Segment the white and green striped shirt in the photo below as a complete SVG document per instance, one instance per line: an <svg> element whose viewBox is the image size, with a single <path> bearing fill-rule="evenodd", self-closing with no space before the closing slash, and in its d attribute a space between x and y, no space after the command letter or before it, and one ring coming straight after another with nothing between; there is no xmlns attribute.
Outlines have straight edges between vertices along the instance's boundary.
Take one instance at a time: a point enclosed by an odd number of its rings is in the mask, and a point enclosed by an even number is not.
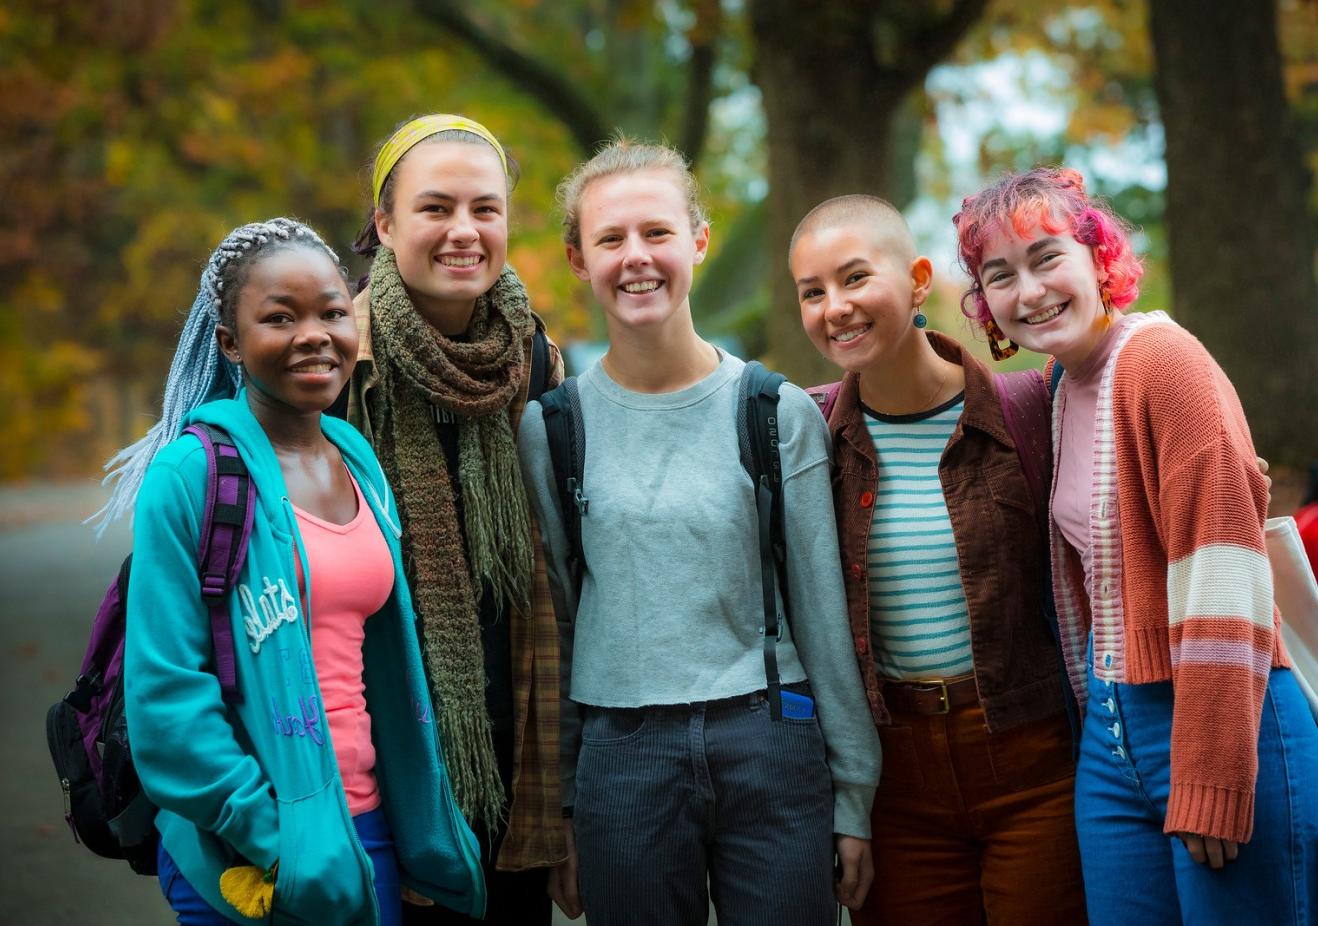
<svg viewBox="0 0 1318 926"><path fill-rule="evenodd" d="M870 619L873 652L879 675L897 679L946 678L973 672L968 610L962 586L953 532L938 473L939 461L964 408L963 393L933 410L913 415L891 416L864 409L867 427L875 446L879 467L868 547Z"/></svg>

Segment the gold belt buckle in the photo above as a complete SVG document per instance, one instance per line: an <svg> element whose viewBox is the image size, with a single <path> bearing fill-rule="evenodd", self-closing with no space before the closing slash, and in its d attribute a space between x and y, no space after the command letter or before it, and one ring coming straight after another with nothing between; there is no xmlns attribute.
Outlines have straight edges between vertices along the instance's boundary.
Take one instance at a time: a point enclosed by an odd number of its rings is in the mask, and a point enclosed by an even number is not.
<svg viewBox="0 0 1318 926"><path fill-rule="evenodd" d="M936 682L938 687L940 702L939 709L935 714L944 715L950 713L950 700L947 682L945 679L941 679Z"/></svg>

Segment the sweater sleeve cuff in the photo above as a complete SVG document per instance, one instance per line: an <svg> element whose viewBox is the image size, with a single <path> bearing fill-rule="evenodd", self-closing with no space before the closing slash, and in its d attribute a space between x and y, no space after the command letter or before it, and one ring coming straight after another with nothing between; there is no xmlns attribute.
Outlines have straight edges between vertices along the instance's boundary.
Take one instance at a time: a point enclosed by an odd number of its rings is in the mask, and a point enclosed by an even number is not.
<svg viewBox="0 0 1318 926"><path fill-rule="evenodd" d="M873 786L843 783L834 781L834 833L864 839L871 839L871 812L875 791Z"/></svg>
<svg viewBox="0 0 1318 926"><path fill-rule="evenodd" d="M1252 834L1254 812L1254 791L1237 791L1204 784L1173 784L1170 790L1164 832L1169 835L1186 832L1244 843L1248 841Z"/></svg>
<svg viewBox="0 0 1318 926"><path fill-rule="evenodd" d="M279 817L277 800L267 795L221 821L215 832L244 858L260 868L267 870L279 859Z"/></svg>

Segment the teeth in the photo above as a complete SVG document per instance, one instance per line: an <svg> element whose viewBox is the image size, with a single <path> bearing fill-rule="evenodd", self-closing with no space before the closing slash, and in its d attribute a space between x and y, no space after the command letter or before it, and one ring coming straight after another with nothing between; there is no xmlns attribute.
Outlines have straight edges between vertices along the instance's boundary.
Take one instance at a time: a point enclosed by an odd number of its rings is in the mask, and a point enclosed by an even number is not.
<svg viewBox="0 0 1318 926"><path fill-rule="evenodd" d="M295 368L297 372L312 373L322 373L329 372L332 368L331 364L327 363L319 363L315 364L308 364Z"/></svg>
<svg viewBox="0 0 1318 926"><path fill-rule="evenodd" d="M1025 319L1026 324L1034 325L1043 323L1059 315L1068 303L1063 303L1054 306L1044 311Z"/></svg>
<svg viewBox="0 0 1318 926"><path fill-rule="evenodd" d="M622 288L626 293L637 294L651 292L658 288L660 282L651 280L647 281L624 284Z"/></svg>
<svg viewBox="0 0 1318 926"><path fill-rule="evenodd" d="M857 338L863 334L869 331L873 324L871 324L834 335L833 340L842 343L847 343Z"/></svg>
<svg viewBox="0 0 1318 926"><path fill-rule="evenodd" d="M439 259L442 265L452 267L472 267L479 263L481 259L479 256L459 257L443 256Z"/></svg>

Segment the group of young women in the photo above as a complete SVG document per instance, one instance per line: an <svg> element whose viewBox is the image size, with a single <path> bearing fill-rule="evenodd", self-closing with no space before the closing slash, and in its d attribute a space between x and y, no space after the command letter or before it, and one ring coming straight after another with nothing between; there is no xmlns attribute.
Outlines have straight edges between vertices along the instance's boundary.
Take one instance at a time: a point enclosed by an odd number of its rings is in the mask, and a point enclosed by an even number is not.
<svg viewBox="0 0 1318 926"><path fill-rule="evenodd" d="M1050 355L1060 376L1052 408L1004 399L1025 381L995 376L953 339L923 330L933 270L893 207L866 195L828 200L801 221L788 257L809 339L847 375L815 396L784 383L775 412L784 546L777 603L788 615L773 649L787 711L767 679L757 489L744 462L744 363L696 334L688 294L711 237L688 165L666 147L614 141L560 184L568 265L602 306L610 349L575 381L583 448L578 583L539 398L562 380L562 363L506 257L515 161L481 124L438 114L407 122L378 151L369 219L355 246L372 263L355 300L331 250L305 225L283 218L237 228L211 256L168 377L161 421L116 458L110 516L137 506L125 669L127 717L142 785L159 807L161 889L182 923L549 923L550 902L593 923L705 923L711 896L721 923L826 924L842 902L856 923L1237 922L1305 922L1318 915L1318 807L1303 780L1318 763L1318 731L1286 667L1261 534L1268 495L1234 391L1199 343L1160 313L1125 315L1141 275L1125 226L1066 169L1009 176L966 201L955 221L971 286L963 305L1001 354L1020 346ZM231 600L240 699L222 699L196 563L208 468L192 422L226 431L252 475L257 501L242 577Z"/></svg>

